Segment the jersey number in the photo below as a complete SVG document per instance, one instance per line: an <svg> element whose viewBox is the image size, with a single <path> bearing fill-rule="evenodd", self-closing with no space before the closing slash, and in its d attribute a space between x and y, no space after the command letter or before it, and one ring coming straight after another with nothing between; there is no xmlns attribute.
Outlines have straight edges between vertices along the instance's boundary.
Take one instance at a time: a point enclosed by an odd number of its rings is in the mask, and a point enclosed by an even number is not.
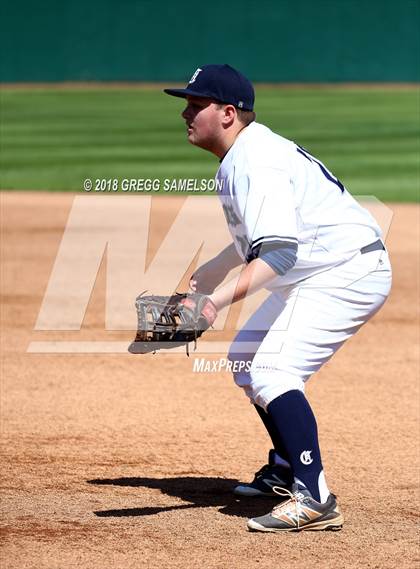
<svg viewBox="0 0 420 569"><path fill-rule="evenodd" d="M233 206L225 204L223 204L223 208L225 216L227 221L230 226L234 227L240 224L241 222L234 210Z"/></svg>
<svg viewBox="0 0 420 569"><path fill-rule="evenodd" d="M223 204L223 208L225 216L229 226L234 228L241 224L241 220L236 213L232 205ZM243 235L238 235L235 230L235 235L236 239L240 246L245 258L248 254L250 246L245 236Z"/></svg>
<svg viewBox="0 0 420 569"><path fill-rule="evenodd" d="M340 180L333 176L329 170L325 167L323 163L318 160L308 153L302 146L296 145L297 146L296 150L307 159L311 162L317 164L326 178L333 183L343 192L345 191L344 185L340 181Z"/></svg>

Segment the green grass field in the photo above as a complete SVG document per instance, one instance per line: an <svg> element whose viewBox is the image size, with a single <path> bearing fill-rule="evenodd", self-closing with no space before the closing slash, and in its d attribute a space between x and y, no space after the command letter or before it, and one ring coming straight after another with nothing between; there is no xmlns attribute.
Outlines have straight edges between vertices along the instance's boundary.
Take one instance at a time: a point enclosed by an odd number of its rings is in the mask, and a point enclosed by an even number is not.
<svg viewBox="0 0 420 569"><path fill-rule="evenodd" d="M184 124L180 116L184 101L164 95L159 89L139 88L125 89L108 88L30 89L3 89L0 94L1 110L1 189L60 190L81 191L84 178L110 178L212 178L219 164L215 157L189 144L186 139ZM362 88L281 88L259 87L257 91L257 119L285 137L293 139L325 163L353 194L374 195L384 201L419 201L420 122L418 89Z"/></svg>

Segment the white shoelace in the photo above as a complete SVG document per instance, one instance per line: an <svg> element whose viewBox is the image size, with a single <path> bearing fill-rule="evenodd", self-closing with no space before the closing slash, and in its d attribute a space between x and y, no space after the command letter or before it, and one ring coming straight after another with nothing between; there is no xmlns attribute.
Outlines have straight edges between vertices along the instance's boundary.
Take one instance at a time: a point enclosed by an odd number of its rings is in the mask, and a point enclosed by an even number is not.
<svg viewBox="0 0 420 569"><path fill-rule="evenodd" d="M297 528L300 529L300 517L302 509L301 501L306 497L300 492L291 493L288 489L277 486L273 486L272 489L277 495L289 497L289 500L281 503L274 507L272 511L272 515L277 518L274 514L281 510L288 510L292 504L295 506L295 510L297 522Z"/></svg>

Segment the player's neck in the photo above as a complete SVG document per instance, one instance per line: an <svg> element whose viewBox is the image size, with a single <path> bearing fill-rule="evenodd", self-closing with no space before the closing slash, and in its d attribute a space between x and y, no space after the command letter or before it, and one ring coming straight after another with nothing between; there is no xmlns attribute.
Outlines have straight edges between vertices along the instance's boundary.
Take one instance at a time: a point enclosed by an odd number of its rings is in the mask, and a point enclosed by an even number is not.
<svg viewBox="0 0 420 569"><path fill-rule="evenodd" d="M248 126L238 122L238 124L226 131L223 137L220 141L220 144L211 151L221 160L223 159L235 142L240 133Z"/></svg>

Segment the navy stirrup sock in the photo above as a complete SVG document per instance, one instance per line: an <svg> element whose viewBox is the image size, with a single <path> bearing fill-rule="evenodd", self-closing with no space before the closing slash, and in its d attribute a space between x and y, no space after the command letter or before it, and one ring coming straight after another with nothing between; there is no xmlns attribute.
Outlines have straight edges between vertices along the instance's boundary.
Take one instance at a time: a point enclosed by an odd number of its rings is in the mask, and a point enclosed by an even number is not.
<svg viewBox="0 0 420 569"><path fill-rule="evenodd" d="M269 435L273 445L274 450L277 456L289 463L287 452L285 447L270 416L265 411L263 408L256 404L254 406L266 429Z"/></svg>
<svg viewBox="0 0 420 569"><path fill-rule="evenodd" d="M291 390L271 401L267 408L267 412L283 442L287 452L287 456L293 470L294 477L303 483L316 501L320 501L320 490L319 486L320 476L323 470L320 453L316 421L311 408L303 393L298 390Z"/></svg>

